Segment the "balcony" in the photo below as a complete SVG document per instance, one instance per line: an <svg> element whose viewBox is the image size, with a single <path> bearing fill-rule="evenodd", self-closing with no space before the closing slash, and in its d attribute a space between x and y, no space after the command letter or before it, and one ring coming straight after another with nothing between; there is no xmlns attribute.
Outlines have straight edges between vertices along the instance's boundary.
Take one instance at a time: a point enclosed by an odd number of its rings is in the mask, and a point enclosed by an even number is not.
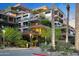
<svg viewBox="0 0 79 59"><path fill-rule="evenodd" d="M28 24L27 26L19 26L19 28L29 28Z"/></svg>
<svg viewBox="0 0 79 59"><path fill-rule="evenodd" d="M23 20L27 20L28 22L29 18L25 17L24 17Z"/></svg>
<svg viewBox="0 0 79 59"><path fill-rule="evenodd" d="M31 18L31 20L38 20L40 18L36 17L32 17L34 18Z"/></svg>
<svg viewBox="0 0 79 59"><path fill-rule="evenodd" d="M16 22L28 21L31 19L25 18L22 19L17 19Z"/></svg>
<svg viewBox="0 0 79 59"><path fill-rule="evenodd" d="M32 15L31 20L38 20L39 18L39 14L37 14L33 16Z"/></svg>

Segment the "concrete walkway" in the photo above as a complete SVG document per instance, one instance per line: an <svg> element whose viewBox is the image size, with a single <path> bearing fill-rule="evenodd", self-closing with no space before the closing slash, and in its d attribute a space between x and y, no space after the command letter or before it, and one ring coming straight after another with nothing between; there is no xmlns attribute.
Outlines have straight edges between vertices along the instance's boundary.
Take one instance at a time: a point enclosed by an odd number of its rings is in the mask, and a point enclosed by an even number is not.
<svg viewBox="0 0 79 59"><path fill-rule="evenodd" d="M31 49L41 49L38 47L36 47L24 48L12 47L7 47L3 49L0 49L1 50L20 50Z"/></svg>
<svg viewBox="0 0 79 59"><path fill-rule="evenodd" d="M35 48L20 48L12 47L14 48L10 48L0 49L0 56L35 56L34 53L37 54L48 54L51 56L63 56L58 52L50 52L53 54L50 55L50 53L46 53L42 52L40 48L39 47ZM78 56L78 54L76 53L71 53L73 54L68 56Z"/></svg>
<svg viewBox="0 0 79 59"><path fill-rule="evenodd" d="M34 56L33 53L41 53L41 49L37 47L38 48L10 48L0 49L0 56Z"/></svg>

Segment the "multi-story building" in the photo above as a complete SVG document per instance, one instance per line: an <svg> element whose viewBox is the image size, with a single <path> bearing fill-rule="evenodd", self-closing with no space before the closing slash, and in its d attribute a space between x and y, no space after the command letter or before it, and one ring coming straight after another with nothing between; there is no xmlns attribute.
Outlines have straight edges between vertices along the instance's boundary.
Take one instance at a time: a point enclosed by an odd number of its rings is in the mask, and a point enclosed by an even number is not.
<svg viewBox="0 0 79 59"><path fill-rule="evenodd" d="M64 26L65 23L64 14L60 9L56 7L55 9L50 9L46 6L41 7L31 10L28 8L24 8L26 7L19 5L21 4L18 4L12 7L7 8L9 9L5 9L4 14L11 16L16 18L16 21L18 25L19 29L22 33L27 33L29 31L30 33L30 29L32 32L33 27L38 25L39 27L40 23L40 20L43 20L47 19L48 20L51 22L53 15L54 17L55 23L55 27L58 28L62 29L60 30L63 31L63 29L66 29L66 26ZM65 32L63 33L62 31L63 35L62 35L63 37L66 33ZM40 17L41 14L42 18L42 19ZM45 24L43 27L46 26ZM42 26L41 24L41 26L40 29ZM32 30L31 28L32 26ZM36 27L36 29L37 29L37 28ZM34 31L33 30L33 32L34 32Z"/></svg>
<svg viewBox="0 0 79 59"><path fill-rule="evenodd" d="M3 14L0 13L0 28L2 26L6 27L4 26L16 27L17 26L16 19L15 17Z"/></svg>
<svg viewBox="0 0 79 59"><path fill-rule="evenodd" d="M3 39L2 34L2 30L6 27L13 27L13 28L18 26L18 24L16 22L16 18L12 16L6 15L4 13L0 13L0 44L2 41L2 37Z"/></svg>
<svg viewBox="0 0 79 59"><path fill-rule="evenodd" d="M30 23L29 22L32 15L31 13L25 13L27 14L22 14L17 16L16 18L18 22L19 28L20 31L23 32L27 32L29 29Z"/></svg>
<svg viewBox="0 0 79 59"><path fill-rule="evenodd" d="M29 23L28 21L30 20L31 14L29 9L27 8L26 8L20 4L16 4L15 6L10 7L4 10L6 11L4 13L8 15L13 16L16 18L16 21L18 25L20 31L22 32L26 32L27 31L29 26L28 27Z"/></svg>

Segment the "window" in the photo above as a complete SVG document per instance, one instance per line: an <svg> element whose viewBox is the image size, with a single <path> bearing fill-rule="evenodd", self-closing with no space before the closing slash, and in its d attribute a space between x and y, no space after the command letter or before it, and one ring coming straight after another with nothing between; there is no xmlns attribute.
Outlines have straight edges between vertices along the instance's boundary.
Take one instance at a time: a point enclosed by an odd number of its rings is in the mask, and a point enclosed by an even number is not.
<svg viewBox="0 0 79 59"><path fill-rule="evenodd" d="M19 12L21 10L17 9L16 11Z"/></svg>
<svg viewBox="0 0 79 59"><path fill-rule="evenodd" d="M7 16L4 15L3 18L5 20L7 20Z"/></svg>
<svg viewBox="0 0 79 59"><path fill-rule="evenodd" d="M57 26L57 23L55 23L55 26Z"/></svg>
<svg viewBox="0 0 79 59"><path fill-rule="evenodd" d="M21 17L18 17L17 20L21 19Z"/></svg>
<svg viewBox="0 0 79 59"><path fill-rule="evenodd" d="M20 31L21 31L21 29L17 29Z"/></svg>
<svg viewBox="0 0 79 59"><path fill-rule="evenodd" d="M11 17L9 17L9 22L14 22L14 19Z"/></svg>
<svg viewBox="0 0 79 59"><path fill-rule="evenodd" d="M29 14L25 15L22 17L27 17L28 15Z"/></svg>
<svg viewBox="0 0 79 59"><path fill-rule="evenodd" d="M57 15L58 11L54 11L54 14Z"/></svg>
<svg viewBox="0 0 79 59"><path fill-rule="evenodd" d="M37 17L38 17L38 15L34 16Z"/></svg>
<svg viewBox="0 0 79 59"><path fill-rule="evenodd" d="M4 20L7 20L7 16L5 15L0 14L0 18Z"/></svg>
<svg viewBox="0 0 79 59"><path fill-rule="evenodd" d="M58 23L59 26L62 24Z"/></svg>
<svg viewBox="0 0 79 59"><path fill-rule="evenodd" d="M51 13L49 12L51 11L47 11L47 12L44 13L46 14Z"/></svg>
<svg viewBox="0 0 79 59"><path fill-rule="evenodd" d="M21 23L18 23L18 26L21 27Z"/></svg>
<svg viewBox="0 0 79 59"><path fill-rule="evenodd" d="M63 18L63 14L59 13L59 15L62 19Z"/></svg>
<svg viewBox="0 0 79 59"><path fill-rule="evenodd" d="M56 17L54 18L56 22L57 21L60 19Z"/></svg>
<svg viewBox="0 0 79 59"><path fill-rule="evenodd" d="M2 15L0 13L0 18L2 18Z"/></svg>
<svg viewBox="0 0 79 59"><path fill-rule="evenodd" d="M28 25L28 22L23 22L23 25L26 26Z"/></svg>
<svg viewBox="0 0 79 59"><path fill-rule="evenodd" d="M21 20L21 17L18 17L17 20L17 22Z"/></svg>
<svg viewBox="0 0 79 59"><path fill-rule="evenodd" d="M28 28L26 28L22 30L24 31L22 32L27 32L28 30Z"/></svg>
<svg viewBox="0 0 79 59"><path fill-rule="evenodd" d="M62 26L61 23L57 22L56 21L55 26L59 27Z"/></svg>

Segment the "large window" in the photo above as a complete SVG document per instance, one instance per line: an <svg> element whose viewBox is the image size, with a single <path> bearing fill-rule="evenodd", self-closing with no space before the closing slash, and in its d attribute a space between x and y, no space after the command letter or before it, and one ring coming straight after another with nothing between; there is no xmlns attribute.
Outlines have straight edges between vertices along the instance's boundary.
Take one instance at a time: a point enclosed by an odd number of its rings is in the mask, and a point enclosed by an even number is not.
<svg viewBox="0 0 79 59"><path fill-rule="evenodd" d="M21 31L21 29L17 29L20 31Z"/></svg>
<svg viewBox="0 0 79 59"><path fill-rule="evenodd" d="M0 18L2 18L2 14L0 14Z"/></svg>
<svg viewBox="0 0 79 59"><path fill-rule="evenodd" d="M23 26L28 26L29 25L28 22L23 22Z"/></svg>
<svg viewBox="0 0 79 59"><path fill-rule="evenodd" d="M9 22L13 22L12 23L14 22L14 18L10 17L9 18Z"/></svg>
<svg viewBox="0 0 79 59"><path fill-rule="evenodd" d="M24 31L22 32L27 32L28 30L28 28L26 28L22 30Z"/></svg>
<svg viewBox="0 0 79 59"><path fill-rule="evenodd" d="M57 27L61 27L63 25L59 22L56 22L55 25Z"/></svg>
<svg viewBox="0 0 79 59"><path fill-rule="evenodd" d="M21 27L21 23L18 23L18 26Z"/></svg>
<svg viewBox="0 0 79 59"><path fill-rule="evenodd" d="M1 14L0 15L0 19L3 21L8 21L8 16Z"/></svg>
<svg viewBox="0 0 79 59"><path fill-rule="evenodd" d="M58 13L58 11L54 11L54 14L57 15Z"/></svg>
<svg viewBox="0 0 79 59"><path fill-rule="evenodd" d="M63 18L63 14L59 13L59 16Z"/></svg>
<svg viewBox="0 0 79 59"><path fill-rule="evenodd" d="M21 19L21 17L19 17L18 16L17 21L20 21Z"/></svg>
<svg viewBox="0 0 79 59"><path fill-rule="evenodd" d="M21 19L21 17L18 17L17 20Z"/></svg>
<svg viewBox="0 0 79 59"><path fill-rule="evenodd" d="M22 17L27 17L28 15L29 14L25 15Z"/></svg>
<svg viewBox="0 0 79 59"><path fill-rule="evenodd" d="M8 20L7 16L4 15L3 18L6 22L7 18Z"/></svg>
<svg viewBox="0 0 79 59"><path fill-rule="evenodd" d="M49 12L51 11L47 11L47 12L44 13L46 14L51 13Z"/></svg>

